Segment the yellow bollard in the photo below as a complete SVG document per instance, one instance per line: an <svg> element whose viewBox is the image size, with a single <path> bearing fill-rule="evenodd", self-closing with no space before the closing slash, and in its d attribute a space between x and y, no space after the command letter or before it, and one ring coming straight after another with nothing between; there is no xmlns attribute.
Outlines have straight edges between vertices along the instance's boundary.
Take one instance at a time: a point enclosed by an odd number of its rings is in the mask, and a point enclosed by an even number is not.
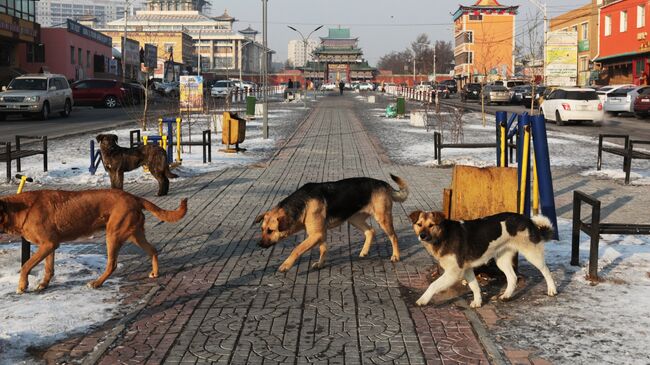
<svg viewBox="0 0 650 365"><path fill-rule="evenodd" d="M161 137L163 134L163 120L164 119L160 118L158 120L158 132Z"/></svg>
<svg viewBox="0 0 650 365"><path fill-rule="evenodd" d="M182 162L181 153L181 118L176 118L176 122L177 126L176 131L176 148L177 156L176 160L177 164Z"/></svg>
<svg viewBox="0 0 650 365"><path fill-rule="evenodd" d="M535 215L539 214L539 184L536 167L536 160L534 150L532 152L532 167L533 171L532 196L532 206L533 214Z"/></svg>
<svg viewBox="0 0 650 365"><path fill-rule="evenodd" d="M161 139L162 147L166 152L167 150L167 137L166 135L162 135Z"/></svg>
<svg viewBox="0 0 650 365"><path fill-rule="evenodd" d="M524 132L523 148L522 169L520 184L520 202L519 213L524 214L526 188L525 183L527 178L529 159L530 135L530 127L526 125Z"/></svg>
<svg viewBox="0 0 650 365"><path fill-rule="evenodd" d="M146 145L147 145L148 139L148 135L147 137L146 135L142 137L143 141L143 144ZM145 173L149 172L148 167L145 165L143 165L143 169Z"/></svg>
<svg viewBox="0 0 650 365"><path fill-rule="evenodd" d="M22 176L21 174L20 178L20 182L17 190L17 194L21 194L24 188L26 182L28 178L27 176Z"/></svg>
<svg viewBox="0 0 650 365"><path fill-rule="evenodd" d="M505 168L506 164L506 128L504 125L500 125L500 166Z"/></svg>

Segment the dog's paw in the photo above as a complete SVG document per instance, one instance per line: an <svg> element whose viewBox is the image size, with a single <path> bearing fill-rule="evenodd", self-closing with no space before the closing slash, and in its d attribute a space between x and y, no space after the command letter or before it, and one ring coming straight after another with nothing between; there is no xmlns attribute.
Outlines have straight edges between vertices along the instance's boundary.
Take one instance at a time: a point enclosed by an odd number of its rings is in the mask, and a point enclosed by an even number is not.
<svg viewBox="0 0 650 365"><path fill-rule="evenodd" d="M505 293L499 296L500 301L501 300L504 301L508 301L511 297L510 295L506 295Z"/></svg>
<svg viewBox="0 0 650 365"><path fill-rule="evenodd" d="M292 265L285 263L284 263L279 267L278 271L282 273L286 272L287 271L291 268Z"/></svg>
<svg viewBox="0 0 650 365"><path fill-rule="evenodd" d="M25 293L25 289L18 288L16 291L16 294L23 294Z"/></svg>
<svg viewBox="0 0 650 365"><path fill-rule="evenodd" d="M547 295L552 297L557 295L557 291L556 288L548 288L547 293Z"/></svg>
<svg viewBox="0 0 650 365"><path fill-rule="evenodd" d="M158 273L152 271L151 273L150 271L149 278L158 278L159 274L158 276Z"/></svg>
<svg viewBox="0 0 650 365"><path fill-rule="evenodd" d="M394 263L399 261L400 259L400 255L398 254L393 254L391 257L391 262L393 262Z"/></svg>
<svg viewBox="0 0 650 365"><path fill-rule="evenodd" d="M359 255L360 258L363 258L367 256L368 254L368 252L366 251L361 251Z"/></svg>
<svg viewBox="0 0 650 365"><path fill-rule="evenodd" d="M318 262L314 262L316 263L312 264L311 269L320 269L325 266L324 263Z"/></svg>
<svg viewBox="0 0 650 365"><path fill-rule="evenodd" d="M42 283L38 285L35 289L37 291L41 291L47 288L48 286L48 284L44 284Z"/></svg>
<svg viewBox="0 0 650 365"><path fill-rule="evenodd" d="M97 281L90 281L92 282L88 282L87 285L89 288L94 289L99 288L101 285L101 283L97 283Z"/></svg>
<svg viewBox="0 0 650 365"><path fill-rule="evenodd" d="M428 304L430 299L426 298L423 294L416 302L416 305L419 306L424 306Z"/></svg>
<svg viewBox="0 0 650 365"><path fill-rule="evenodd" d="M482 300L474 300L470 303L470 307L473 308L480 308L482 305Z"/></svg>

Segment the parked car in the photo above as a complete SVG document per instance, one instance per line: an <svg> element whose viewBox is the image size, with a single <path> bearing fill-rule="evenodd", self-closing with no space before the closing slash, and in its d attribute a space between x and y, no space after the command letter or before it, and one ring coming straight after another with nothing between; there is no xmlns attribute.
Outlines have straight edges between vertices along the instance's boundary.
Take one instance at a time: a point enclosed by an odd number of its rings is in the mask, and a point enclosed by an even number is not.
<svg viewBox="0 0 650 365"><path fill-rule="evenodd" d="M464 86L461 91L461 101L465 101L469 99L479 100L481 93L482 85L479 83L469 83L465 85Z"/></svg>
<svg viewBox="0 0 650 365"><path fill-rule="evenodd" d="M25 116L35 116L43 120L47 119L52 112L58 112L62 117L67 117L71 114L74 98L68 82L63 75L55 74L28 74L14 78L7 87L3 87L0 93L0 120L5 120L7 115L18 114Z"/></svg>
<svg viewBox="0 0 650 365"><path fill-rule="evenodd" d="M320 88L323 91L333 91L337 89L338 87L336 84L332 83L324 83L326 84L322 84Z"/></svg>
<svg viewBox="0 0 650 365"><path fill-rule="evenodd" d="M416 86L415 89L417 91L421 91L428 92L433 90L435 86L433 83L427 82L422 82Z"/></svg>
<svg viewBox="0 0 650 365"><path fill-rule="evenodd" d="M234 82L230 80L219 80L212 85L211 92L211 96L220 98L224 98L231 93L231 91L237 86Z"/></svg>
<svg viewBox="0 0 650 365"><path fill-rule="evenodd" d="M366 83L360 83L359 86L359 90L362 91L373 91L374 89L374 84L373 84L369 82L364 82Z"/></svg>
<svg viewBox="0 0 650 365"><path fill-rule="evenodd" d="M609 85L601 87L596 90L597 94L598 95L601 102L603 103L606 101L608 94L619 88L624 87L634 87L634 85L632 84L624 84L622 85Z"/></svg>
<svg viewBox="0 0 650 365"><path fill-rule="evenodd" d="M540 85L536 85L534 89L535 95L532 95L533 89L530 85L527 89L524 89L523 94L523 98L522 103L525 107L530 108L531 106L531 101L533 104L533 106L539 106L542 98L547 89L546 86Z"/></svg>
<svg viewBox="0 0 650 365"><path fill-rule="evenodd" d="M597 122L603 120L603 106L598 95L594 89L586 88L557 88L550 93L541 104L540 108L540 112L546 120L554 120L558 126L562 126L568 121L573 121L580 122L584 121Z"/></svg>
<svg viewBox="0 0 650 365"><path fill-rule="evenodd" d="M650 114L650 88L646 87L638 96L635 100L633 105L633 109L636 116L640 118L647 118Z"/></svg>
<svg viewBox="0 0 650 365"><path fill-rule="evenodd" d="M136 89L134 85L124 84L120 81L105 79L88 79L75 82L71 86L74 99L75 105L80 106L102 106L108 108L114 108L121 104L135 103L136 97L133 93L138 93L138 101L140 94Z"/></svg>
<svg viewBox="0 0 650 365"><path fill-rule="evenodd" d="M180 90L180 83L177 81L164 81L162 82L158 82L154 83L154 90L160 94L160 95L174 97L178 97Z"/></svg>
<svg viewBox="0 0 650 365"><path fill-rule="evenodd" d="M486 85L483 89L482 97L483 97L486 104L496 103L497 104L504 104L510 102L510 95L507 88L501 85L492 84L490 85Z"/></svg>
<svg viewBox="0 0 650 365"><path fill-rule="evenodd" d="M611 112L616 114L622 112L627 112L634 113L634 103L639 94L643 93L646 89L650 89L648 86L636 86L634 87L623 87L617 88L608 93L605 102L603 103L603 107L606 112Z"/></svg>
<svg viewBox="0 0 650 365"><path fill-rule="evenodd" d="M448 79L450 80L445 80L440 83L441 84L447 86L448 89L451 94L456 94L458 91L458 89L456 81L452 79Z"/></svg>
<svg viewBox="0 0 650 365"><path fill-rule="evenodd" d="M492 84L506 87L507 89L511 89L517 86L521 86L526 84L526 81L522 80L497 80L499 81L494 81Z"/></svg>
<svg viewBox="0 0 650 365"><path fill-rule="evenodd" d="M450 92L447 86L442 84L439 84L435 86L435 91L438 95L439 100L440 99L444 98L445 99L449 99L450 95Z"/></svg>
<svg viewBox="0 0 650 365"><path fill-rule="evenodd" d="M516 86L509 90L510 96L510 103L512 104L519 105L523 103L524 99L524 94L527 90L530 95L531 87L531 85L523 85L519 86Z"/></svg>

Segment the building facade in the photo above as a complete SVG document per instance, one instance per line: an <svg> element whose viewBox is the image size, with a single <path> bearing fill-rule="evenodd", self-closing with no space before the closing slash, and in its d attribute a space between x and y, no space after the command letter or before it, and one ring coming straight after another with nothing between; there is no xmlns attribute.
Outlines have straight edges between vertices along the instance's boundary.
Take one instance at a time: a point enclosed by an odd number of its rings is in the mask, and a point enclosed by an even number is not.
<svg viewBox="0 0 650 365"><path fill-rule="evenodd" d="M626 0L624 1L606 1L600 9L600 31L599 38L600 44L598 57L594 60L600 65L599 84L619 84L624 83L647 84L650 71L650 27L647 21L648 11L650 11L650 4L644 0Z"/></svg>
<svg viewBox="0 0 650 365"><path fill-rule="evenodd" d="M550 24L550 31L573 31L577 33L577 46L578 50L577 65L577 84L581 86L589 85L597 80L597 72L592 73L593 69L593 60L598 54L598 10L601 0L592 0L591 3L563 14L551 19Z"/></svg>
<svg viewBox="0 0 650 365"><path fill-rule="evenodd" d="M19 45L19 60L22 69L30 73L37 73L43 71L65 75L68 80L78 80L99 77L115 77L115 74L110 74L110 61L112 57L112 49L111 38L69 19L65 27L41 29L41 41L43 45L43 57L39 59L30 54L27 43Z"/></svg>
<svg viewBox="0 0 650 365"><path fill-rule="evenodd" d="M191 36L195 55L192 67L198 70L198 60L200 55L202 73L211 73L232 77L238 75L240 70L243 75L259 74L262 60L266 59L270 66L273 51L264 48L255 38L256 31L250 32L254 35L237 33L233 28L233 23L237 20L225 12L219 17L210 17L202 13L206 3L202 0L148 0L146 10L135 11L135 15L126 18L127 32L150 31L168 31L185 32ZM125 18L107 23L103 31L111 31L124 32Z"/></svg>
<svg viewBox="0 0 650 365"><path fill-rule="evenodd" d="M303 67L309 61L314 61L313 52L317 48L319 43L317 40L310 39L305 42L302 40L290 40L288 44L288 59L291 64L295 67Z"/></svg>
<svg viewBox="0 0 650 365"><path fill-rule="evenodd" d="M29 45L32 55L36 54L37 58L42 56L42 47L39 47L40 41L40 25L35 21L36 7L35 1L31 0L2 0L0 3L0 85L7 85L12 78L21 74L20 70L19 55L20 57L19 45Z"/></svg>
<svg viewBox="0 0 650 365"><path fill-rule="evenodd" d="M494 0L478 0L474 5L468 6L461 5L453 15L455 45L454 49L455 65L454 69L456 78L460 79L461 83L489 81L510 78L514 73L515 22L518 6L505 6Z"/></svg>
<svg viewBox="0 0 650 365"><path fill-rule="evenodd" d="M196 64L195 56L195 52L192 39L190 35L181 31L136 31L127 33L128 38L138 42L141 49L144 44L150 44L157 47L157 58L163 59L168 61L172 60L177 63L188 65ZM103 33L112 38L113 47L117 49L121 49L121 43L124 33L117 31L104 31Z"/></svg>
<svg viewBox="0 0 650 365"><path fill-rule="evenodd" d="M97 19L97 24L101 27L107 23L124 17L126 1L122 0L38 0L36 7L36 20L44 27L54 27L66 24L67 19L79 20L82 16L92 16ZM128 11L134 11L142 8L144 5L144 0L136 0L131 2L131 6Z"/></svg>
<svg viewBox="0 0 650 365"><path fill-rule="evenodd" d="M308 62L306 66L301 68L306 79L315 80L322 82L336 83L342 81L346 82L359 81L368 81L373 79L378 70L370 66L363 58L363 52L358 46L358 38L351 37L350 28L330 28L327 37L321 37L320 46L313 51L315 61Z"/></svg>

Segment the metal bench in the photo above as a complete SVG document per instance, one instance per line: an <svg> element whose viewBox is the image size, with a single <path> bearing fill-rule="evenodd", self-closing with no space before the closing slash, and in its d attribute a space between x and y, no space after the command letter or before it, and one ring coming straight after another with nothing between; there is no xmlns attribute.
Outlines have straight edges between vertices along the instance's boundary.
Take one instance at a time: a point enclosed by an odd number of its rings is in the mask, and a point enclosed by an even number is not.
<svg viewBox="0 0 650 365"><path fill-rule="evenodd" d="M624 157L623 165L623 169L625 173L625 184L629 184L631 168L631 163L633 159L641 159L650 160L650 152L634 150L634 145L650 145L650 140L634 140L630 139L629 135L615 134L599 134L598 154L597 163L597 170L600 171L602 164L602 153L605 152ZM609 138L623 140L623 146L603 146L604 138Z"/></svg>
<svg viewBox="0 0 650 365"><path fill-rule="evenodd" d="M43 171L48 172L47 136L25 136L15 135L15 148L12 148L11 142L0 142L0 162L4 162L6 165L6 178L8 183L11 179L12 174L11 171L11 161L16 159L16 167L18 172L22 172L21 159L37 155L43 155ZM42 142L42 149L34 149L36 148L25 149L21 148L21 140L36 140Z"/></svg>
<svg viewBox="0 0 650 365"><path fill-rule="evenodd" d="M585 232L590 238L589 263L589 269L588 278L592 281L597 281L599 240L601 234L650 235L650 224L605 223L601 222L600 218L601 214L601 202L592 196L576 190L574 191L573 206L571 265L575 266L579 266L579 253L580 231ZM581 220L581 208L583 203L591 206L591 220L587 222Z"/></svg>
<svg viewBox="0 0 650 365"><path fill-rule="evenodd" d="M434 159L437 159L439 165L441 165L441 156L443 148L496 148L497 146L496 142L484 143L442 143L442 134L436 131L434 134ZM509 157L510 162L513 162L514 151L516 150L516 145L513 141L513 138L510 138L508 142L508 148L510 152Z"/></svg>

